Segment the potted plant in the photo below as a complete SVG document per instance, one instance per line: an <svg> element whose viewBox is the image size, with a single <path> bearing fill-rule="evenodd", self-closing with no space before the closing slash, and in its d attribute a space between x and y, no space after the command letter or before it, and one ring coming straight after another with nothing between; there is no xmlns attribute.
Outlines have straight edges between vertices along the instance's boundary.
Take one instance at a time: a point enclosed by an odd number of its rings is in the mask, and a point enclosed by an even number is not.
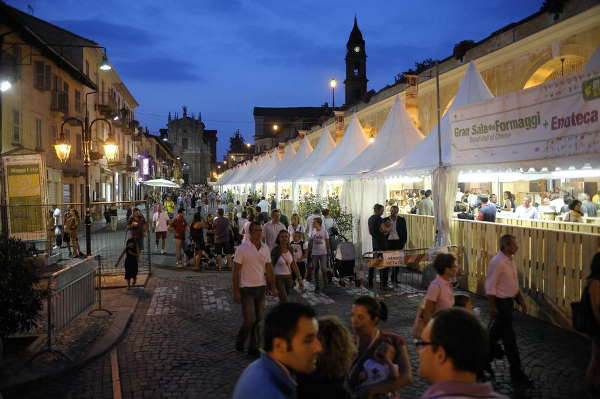
<svg viewBox="0 0 600 399"><path fill-rule="evenodd" d="M42 307L43 292L38 288L39 276L39 263L34 261L32 248L28 247L25 242L0 235L0 349L3 347L2 343L4 339L13 334L30 330L37 325L37 321ZM0 361L4 351L0 350Z"/></svg>

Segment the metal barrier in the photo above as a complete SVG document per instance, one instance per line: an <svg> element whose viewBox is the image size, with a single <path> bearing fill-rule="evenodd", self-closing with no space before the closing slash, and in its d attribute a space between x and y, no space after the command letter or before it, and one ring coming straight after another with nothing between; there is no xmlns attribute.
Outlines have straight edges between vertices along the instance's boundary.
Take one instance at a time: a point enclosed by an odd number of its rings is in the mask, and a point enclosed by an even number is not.
<svg viewBox="0 0 600 399"><path fill-rule="evenodd" d="M68 356L61 352L53 349L53 343L55 336L73 320L89 307L95 303L95 287L96 259L89 258L84 261L52 274L48 279L47 286L46 323L47 345L45 349L39 352L32 357L31 361L43 354L48 353L54 354L62 357L71 360Z"/></svg>
<svg viewBox="0 0 600 399"><path fill-rule="evenodd" d="M399 269L398 274L400 277L400 284L415 286L420 289L426 289L424 282L423 277L423 271L420 265L423 262L430 263L438 253L445 252L453 253L457 259L457 264L461 264L461 257L456 246L446 246L448 247L406 249L404 250L379 251L371 251L363 253L361 260L359 272L361 275L361 289L364 289L364 283L368 278L367 274L370 269L378 270L387 269L391 272L395 268ZM403 292L392 292L382 293L383 290L374 283L372 289L375 297L401 296L406 294ZM374 275L372 280L376 280L376 275Z"/></svg>

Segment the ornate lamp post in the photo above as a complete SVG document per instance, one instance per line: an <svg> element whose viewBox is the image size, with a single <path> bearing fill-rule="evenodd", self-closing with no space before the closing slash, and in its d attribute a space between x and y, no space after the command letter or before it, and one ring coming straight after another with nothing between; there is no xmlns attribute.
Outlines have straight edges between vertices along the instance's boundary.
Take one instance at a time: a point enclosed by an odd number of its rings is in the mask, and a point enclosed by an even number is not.
<svg viewBox="0 0 600 399"><path fill-rule="evenodd" d="M62 163L66 162L69 157L71 150L71 144L66 141L64 133L64 125L68 122L73 122L77 124L81 127L83 138L82 142L83 150L83 158L85 174L85 215L86 237L86 255L91 257L91 227L90 204L90 182L89 169L91 161L91 146L92 142L91 135L91 128L96 122L103 121L108 125L109 131L109 136L104 143L104 154L108 161L113 161L117 159L118 155L118 145L112 135L112 128L109 120L104 118L97 118L89 123L89 115L86 102L86 112L84 121L73 117L65 119L61 125L61 129L59 138L54 146L58 158ZM89 92L88 95L96 92Z"/></svg>

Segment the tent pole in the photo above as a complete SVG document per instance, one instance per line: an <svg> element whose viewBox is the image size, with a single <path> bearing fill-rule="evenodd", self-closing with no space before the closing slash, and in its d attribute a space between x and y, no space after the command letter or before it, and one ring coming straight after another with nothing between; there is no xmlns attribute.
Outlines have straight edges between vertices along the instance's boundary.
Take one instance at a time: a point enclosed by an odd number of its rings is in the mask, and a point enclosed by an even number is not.
<svg viewBox="0 0 600 399"><path fill-rule="evenodd" d="M438 146L438 166L442 168L442 160L441 137L440 114L440 96L439 73L439 62L436 62L436 81L437 103L437 124Z"/></svg>

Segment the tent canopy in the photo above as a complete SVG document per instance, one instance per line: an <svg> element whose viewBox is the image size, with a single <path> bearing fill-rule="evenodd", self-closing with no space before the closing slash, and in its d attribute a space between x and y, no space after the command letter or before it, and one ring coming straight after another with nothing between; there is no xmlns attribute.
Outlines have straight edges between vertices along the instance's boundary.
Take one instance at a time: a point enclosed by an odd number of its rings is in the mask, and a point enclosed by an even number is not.
<svg viewBox="0 0 600 399"><path fill-rule="evenodd" d="M350 121L342 139L336 147L326 159L320 164L316 164L316 169L313 176L337 176L341 170L349 164L362 152L369 146L369 142L367 136L362 127L356 115L353 115Z"/></svg>
<svg viewBox="0 0 600 399"><path fill-rule="evenodd" d="M320 165L331 153L334 149L336 145L329 132L327 127L324 127L316 147L312 153L306 158L304 162L288 175L289 180L315 179L314 171L317 165Z"/></svg>
<svg viewBox="0 0 600 399"><path fill-rule="evenodd" d="M356 175L369 172L383 168L395 162L411 151L417 144L423 140L423 136L414 125L398 95L387 117L374 142L344 168L340 169L338 173L342 175Z"/></svg>
<svg viewBox="0 0 600 399"><path fill-rule="evenodd" d="M267 182L272 182L277 181L277 175L283 170L287 167L294 158L296 154L294 147L292 142L286 145L284 154L280 162L270 171L268 175L266 175L264 181Z"/></svg>
<svg viewBox="0 0 600 399"><path fill-rule="evenodd" d="M451 136L450 117L451 111L457 107L486 100L493 98L493 96L477 70L474 63L472 61L468 66L465 75L462 80L454 100L451 106L441 119L440 125L441 141L442 163L448 165L451 159ZM404 157L398 161L378 171L386 175L396 175L411 171L414 173L429 173L435 169L438 165L438 135L436 126L432 130L417 146Z"/></svg>
<svg viewBox="0 0 600 399"><path fill-rule="evenodd" d="M591 71L595 69L600 68L600 45L595 51L586 65L585 70L586 71Z"/></svg>
<svg viewBox="0 0 600 399"><path fill-rule="evenodd" d="M276 181L289 181L290 179L288 178L308 157L313 151L313 149L311 145L307 135L305 135L300 146L293 159L289 163L286 167L282 168L280 172L276 175Z"/></svg>
<svg viewBox="0 0 600 399"><path fill-rule="evenodd" d="M142 181L142 184L154 187L161 187L178 188L181 186L180 185L172 181L171 181L164 179L154 179L152 180Z"/></svg>
<svg viewBox="0 0 600 399"><path fill-rule="evenodd" d="M272 152L272 154L268 155L265 160L263 165L260 170L258 170L254 177L248 176L252 183L258 183L256 184L265 183L273 180L266 180L271 174L273 170L277 168L277 167L280 162L279 150L277 146Z"/></svg>

